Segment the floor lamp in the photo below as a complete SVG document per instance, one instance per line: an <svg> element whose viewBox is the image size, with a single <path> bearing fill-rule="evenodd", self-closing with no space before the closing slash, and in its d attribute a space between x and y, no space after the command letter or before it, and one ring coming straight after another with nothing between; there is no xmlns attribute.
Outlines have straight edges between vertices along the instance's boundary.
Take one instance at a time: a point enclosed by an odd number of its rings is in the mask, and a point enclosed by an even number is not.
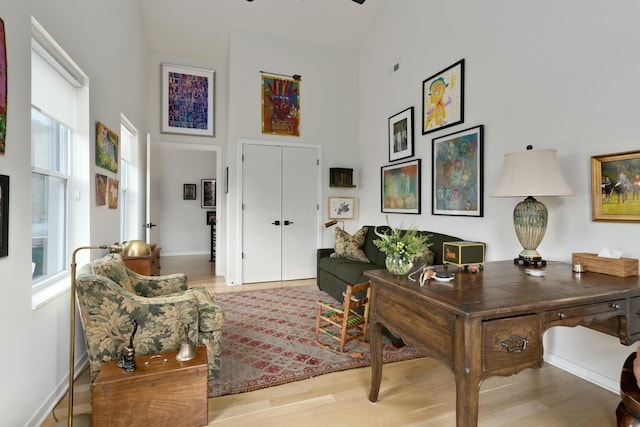
<svg viewBox="0 0 640 427"><path fill-rule="evenodd" d="M535 264L540 263L544 266L546 262L536 250L545 235L548 219L548 211L544 204L534 198L537 197L575 195L566 182L560 170L557 159L557 151L549 149L534 150L530 144L525 151L505 154L502 173L497 188L491 197L527 197L523 201L517 204L513 213L514 229L523 249L513 263Z"/></svg>
<svg viewBox="0 0 640 427"><path fill-rule="evenodd" d="M70 340L69 363L68 417L66 421L61 421L55 424L56 427L61 427L65 425L72 427L75 421L77 426L91 426L91 414L83 414L74 418L73 413L73 395L74 373L75 337L76 291L76 256L79 251L91 249L107 249L111 252L122 252L122 247L118 244L111 245L93 246L85 246L76 248L72 254L71 269L70 306Z"/></svg>

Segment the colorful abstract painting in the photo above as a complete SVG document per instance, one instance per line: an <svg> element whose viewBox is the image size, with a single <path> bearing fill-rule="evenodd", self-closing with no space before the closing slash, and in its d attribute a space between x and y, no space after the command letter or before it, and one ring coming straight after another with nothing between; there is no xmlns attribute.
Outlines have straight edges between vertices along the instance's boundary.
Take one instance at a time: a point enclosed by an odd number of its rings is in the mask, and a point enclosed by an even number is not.
<svg viewBox="0 0 640 427"><path fill-rule="evenodd" d="M109 178L108 181L108 209L117 209L118 207L119 181L115 179Z"/></svg>
<svg viewBox="0 0 640 427"><path fill-rule="evenodd" d="M106 205L107 186L108 182L108 176L100 174L96 174L96 196L97 206L101 206Z"/></svg>
<svg viewBox="0 0 640 427"><path fill-rule="evenodd" d="M464 122L464 59L463 59L423 81L423 109L422 134L426 134L432 132Z"/></svg>
<svg viewBox="0 0 640 427"><path fill-rule="evenodd" d="M381 181L382 195L381 193L382 212L389 213L396 213L417 214L421 214L421 159L381 167Z"/></svg>
<svg viewBox="0 0 640 427"><path fill-rule="evenodd" d="M7 128L7 72L6 49L4 23L2 19L0 19L0 155L5 153L6 134Z"/></svg>
<svg viewBox="0 0 640 427"><path fill-rule="evenodd" d="M214 136L213 114L214 106L214 71L166 64L162 64L162 131L166 133L175 133L205 136Z"/></svg>
<svg viewBox="0 0 640 427"><path fill-rule="evenodd" d="M433 182L432 197L433 205L432 214L470 216L483 216L483 175L482 171L483 155L483 125L434 139L433 140Z"/></svg>
<svg viewBox="0 0 640 427"><path fill-rule="evenodd" d="M300 136L299 125L300 127L300 81L298 80L277 78L272 76L262 75L262 133L267 134L290 136Z"/></svg>
<svg viewBox="0 0 640 427"><path fill-rule="evenodd" d="M98 122L97 124L96 141L96 165L115 173L118 173L119 145L119 137L102 123Z"/></svg>

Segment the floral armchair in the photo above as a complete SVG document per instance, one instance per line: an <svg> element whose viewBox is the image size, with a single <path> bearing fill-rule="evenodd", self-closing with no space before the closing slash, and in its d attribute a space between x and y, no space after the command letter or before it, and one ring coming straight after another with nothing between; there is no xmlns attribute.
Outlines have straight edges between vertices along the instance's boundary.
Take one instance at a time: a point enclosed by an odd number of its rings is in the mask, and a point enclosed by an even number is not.
<svg viewBox="0 0 640 427"><path fill-rule="evenodd" d="M137 356L177 350L184 339L184 326L189 324L189 338L195 346L206 346L208 358L209 378L219 377L222 331L224 313L214 302L206 288L199 286L187 289L187 276L181 273L162 276L144 276L127 269L120 254L112 253L91 262L78 270L77 285L77 296L90 364L91 383L93 382L105 362L119 359L121 350L128 345L133 328L131 321L135 319L139 326L134 338L134 346Z"/></svg>

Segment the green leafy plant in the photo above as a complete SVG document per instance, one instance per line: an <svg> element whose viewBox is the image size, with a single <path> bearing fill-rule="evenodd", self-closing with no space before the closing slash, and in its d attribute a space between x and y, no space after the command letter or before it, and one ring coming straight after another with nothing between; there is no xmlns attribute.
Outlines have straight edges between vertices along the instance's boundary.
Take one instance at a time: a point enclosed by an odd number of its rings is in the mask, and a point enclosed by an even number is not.
<svg viewBox="0 0 640 427"><path fill-rule="evenodd" d="M374 232L380 238L372 241L380 250L388 255L401 258L405 262L413 261L414 256L425 253L432 244L428 241L431 235L418 234L417 227L412 227L405 230L389 226L389 229L381 233L378 231L378 227L374 228Z"/></svg>

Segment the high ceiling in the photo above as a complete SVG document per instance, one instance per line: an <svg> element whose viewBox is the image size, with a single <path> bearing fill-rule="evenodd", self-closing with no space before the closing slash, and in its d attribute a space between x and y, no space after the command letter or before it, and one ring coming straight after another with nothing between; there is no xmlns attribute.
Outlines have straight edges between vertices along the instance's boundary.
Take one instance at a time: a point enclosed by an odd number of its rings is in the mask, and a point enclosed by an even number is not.
<svg viewBox="0 0 640 427"><path fill-rule="evenodd" d="M227 59L230 31L241 30L302 41L329 47L353 50L358 48L369 30L377 21L388 0L367 0L361 5L351 0L255 0L251 2L244 0L138 0L145 34L151 51L173 56L220 61Z"/></svg>

